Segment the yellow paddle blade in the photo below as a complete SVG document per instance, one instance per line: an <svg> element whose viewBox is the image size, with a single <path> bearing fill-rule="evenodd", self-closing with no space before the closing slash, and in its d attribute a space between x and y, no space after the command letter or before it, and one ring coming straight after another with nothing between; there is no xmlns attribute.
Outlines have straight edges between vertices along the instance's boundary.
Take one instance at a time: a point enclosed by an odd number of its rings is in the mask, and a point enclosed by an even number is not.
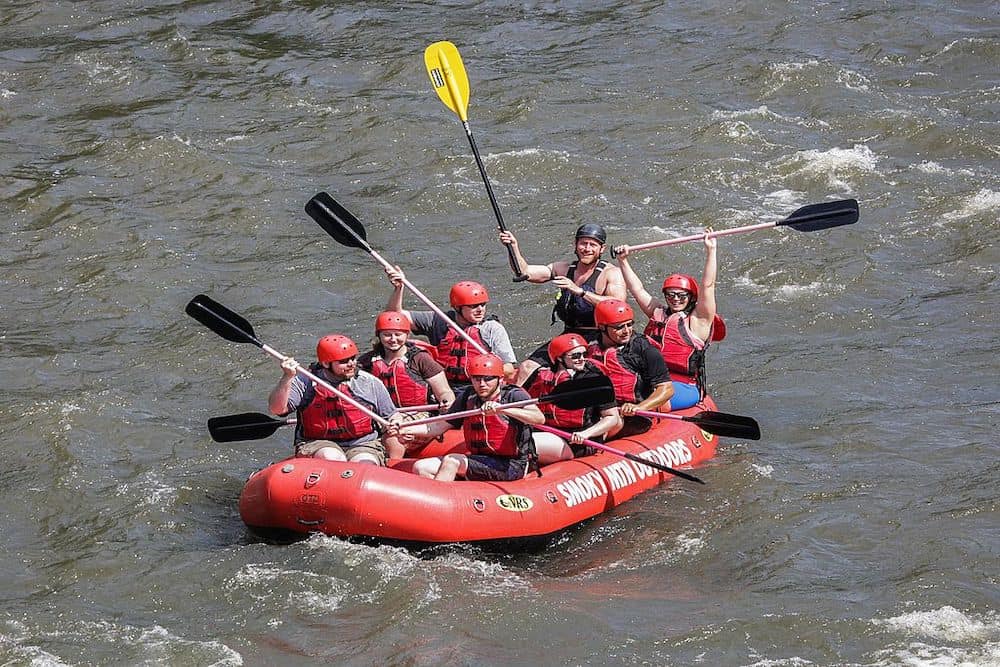
<svg viewBox="0 0 1000 667"><path fill-rule="evenodd" d="M467 113L469 98L469 81L461 57L455 45L447 41L439 41L427 47L424 54L425 64L434 89L444 104L457 114L462 122L466 122L468 118Z"/></svg>

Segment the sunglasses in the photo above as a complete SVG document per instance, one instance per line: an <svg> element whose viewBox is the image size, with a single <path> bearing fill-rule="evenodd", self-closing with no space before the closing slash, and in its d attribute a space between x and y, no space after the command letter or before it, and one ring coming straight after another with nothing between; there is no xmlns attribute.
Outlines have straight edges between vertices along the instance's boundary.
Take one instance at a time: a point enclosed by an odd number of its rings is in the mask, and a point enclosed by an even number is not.
<svg viewBox="0 0 1000 667"><path fill-rule="evenodd" d="M690 293L683 291L665 291L664 295L667 299L680 300L684 300L690 298Z"/></svg>
<svg viewBox="0 0 1000 667"><path fill-rule="evenodd" d="M576 352L568 355L569 360L577 361L586 358L586 352Z"/></svg>
<svg viewBox="0 0 1000 667"><path fill-rule="evenodd" d="M470 382L476 382L485 383L494 380L499 380L499 377L494 376L470 375Z"/></svg>
<svg viewBox="0 0 1000 667"><path fill-rule="evenodd" d="M345 365L353 363L357 361L357 355L351 357L333 362L338 364Z"/></svg>

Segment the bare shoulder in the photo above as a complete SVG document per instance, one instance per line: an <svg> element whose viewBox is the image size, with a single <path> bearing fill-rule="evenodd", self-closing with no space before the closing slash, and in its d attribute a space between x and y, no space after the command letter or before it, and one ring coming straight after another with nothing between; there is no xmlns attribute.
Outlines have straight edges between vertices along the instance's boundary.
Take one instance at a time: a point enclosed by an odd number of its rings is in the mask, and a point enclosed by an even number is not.
<svg viewBox="0 0 1000 667"><path fill-rule="evenodd" d="M557 260L548 265L554 276L565 276L568 274L570 263L564 260Z"/></svg>
<svg viewBox="0 0 1000 667"><path fill-rule="evenodd" d="M599 277L595 286L599 294L610 296L621 299L625 299L625 280L620 268L610 264L607 264Z"/></svg>

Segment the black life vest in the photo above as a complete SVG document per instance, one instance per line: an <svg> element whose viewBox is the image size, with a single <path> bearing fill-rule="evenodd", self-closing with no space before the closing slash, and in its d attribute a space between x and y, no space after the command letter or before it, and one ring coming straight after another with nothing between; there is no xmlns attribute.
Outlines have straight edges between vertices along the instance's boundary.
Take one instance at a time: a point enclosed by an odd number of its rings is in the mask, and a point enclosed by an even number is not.
<svg viewBox="0 0 1000 667"><path fill-rule="evenodd" d="M584 328L595 328L594 313L595 306L586 301L583 294L578 296L566 289L560 290L560 292L552 312L552 324L557 318L563 321L567 329ZM590 276L580 287L585 291L596 292L596 285L598 278L607 266L607 262L599 260ZM576 260L570 264L566 275L572 280L580 261Z"/></svg>

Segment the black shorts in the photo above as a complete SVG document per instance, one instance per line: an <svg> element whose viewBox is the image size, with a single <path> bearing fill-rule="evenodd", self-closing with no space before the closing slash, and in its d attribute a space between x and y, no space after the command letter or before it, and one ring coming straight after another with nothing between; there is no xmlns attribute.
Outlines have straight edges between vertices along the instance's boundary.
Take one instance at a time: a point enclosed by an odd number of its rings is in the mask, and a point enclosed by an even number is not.
<svg viewBox="0 0 1000 667"><path fill-rule="evenodd" d="M477 454L467 455L468 462L465 479L472 481L512 481L525 477L529 462L527 458L510 458Z"/></svg>

